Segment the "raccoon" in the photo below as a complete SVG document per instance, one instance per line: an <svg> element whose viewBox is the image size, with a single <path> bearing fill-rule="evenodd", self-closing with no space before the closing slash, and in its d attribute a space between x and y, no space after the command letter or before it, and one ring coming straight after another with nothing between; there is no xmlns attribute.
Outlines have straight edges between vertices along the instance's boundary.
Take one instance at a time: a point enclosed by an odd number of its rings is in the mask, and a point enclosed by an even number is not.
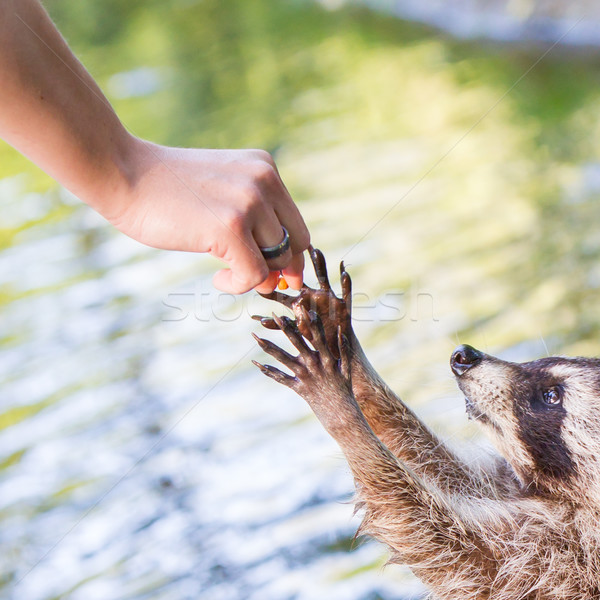
<svg viewBox="0 0 600 600"><path fill-rule="evenodd" d="M294 357L270 341L254 336L261 348L293 372L293 376L269 365L256 364L264 374L299 393L308 403L321 423L338 443L350 466L357 489L357 507L365 513L359 532L373 536L390 547L391 561L407 564L438 600L600 600L600 359L551 357L520 364L501 360L462 344L451 355L450 367L465 398L468 415L482 426L500 453L489 462L477 466L459 459L388 387L370 365L351 327L351 279L341 263L342 298L331 291L323 253L311 247L309 251L319 283L318 290L304 286L296 298L277 291L265 296L290 308L295 317L257 317L265 328L281 330L299 352Z"/></svg>

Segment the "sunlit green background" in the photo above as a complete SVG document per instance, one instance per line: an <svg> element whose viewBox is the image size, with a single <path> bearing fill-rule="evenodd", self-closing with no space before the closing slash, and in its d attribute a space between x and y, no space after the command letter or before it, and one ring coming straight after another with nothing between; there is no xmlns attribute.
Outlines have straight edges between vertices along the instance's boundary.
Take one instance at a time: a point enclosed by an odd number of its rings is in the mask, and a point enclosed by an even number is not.
<svg viewBox="0 0 600 600"><path fill-rule="evenodd" d="M344 258L354 279L359 333L385 378L443 432L461 438L475 435L461 415L460 402L445 364L453 347L461 341L516 360L527 360L546 353L599 355L600 217L600 56L596 50L555 47L542 58L549 46L454 40L436 31L353 5L331 11L302 0L78 0L48 0L45 4L69 43L102 87L127 127L136 135L164 144L207 147L261 147L271 151L311 230L313 241L334 262ZM94 265L99 245L119 238L98 220L89 227L85 209L64 195L51 180L6 145L0 145L0 174L5 215L34 194L44 199L44 211L0 222L0 246L9 265L12 252L25 252L28 244L69 232L78 247L51 283L36 282L35 272L19 272L0 284L0 302L7 310L43 298L60 304L70 286L93 280L111 289L111 267ZM141 325L131 311L115 330L92 339L98 353L120 338L132 347L124 368L122 356L103 362L100 375L89 368L74 389L93 391L115 380L134 383L144 376L147 353L167 355L178 345L172 340L161 345L161 302L171 291L188 288L196 273L206 275L217 266L210 259L172 256L168 265L185 264L184 274L159 280L145 298L155 310ZM74 500L69 486L86 488L87 482L63 482L62 500L44 500L44 490L31 497L26 511L13 504L0 509L0 522L18 523L46 510L79 502L78 511L94 503L114 480L109 478ZM0 436L59 402L68 407L73 388L50 388L35 404L4 397L0 409ZM130 586L122 598L251 598L238 589L217 594L217 583L191 595L170 590L166 574L158 583L144 579L144 587ZM10 543L12 559L1 575L7 591L17 582L20 558L33 565L52 543L52 537L39 541L33 532ZM209 337L196 320L185 335L199 345L216 344L226 355L247 341L254 324L249 320L222 326L223 336ZM19 365L37 352L38 330L24 332L6 321L0 325L0 350L20 357ZM190 387L203 388L238 359L214 365L187 355ZM117 320L140 301L135 279L103 307ZM29 446L0 456L4 485L20 478ZM69 588L48 593L21 589L18 598L79 598L73 591L108 576L102 570ZM238 392L259 404L266 394L284 394L260 381L257 373L244 370L245 384ZM385 550L377 549L379 558L348 568L342 580L365 572L384 579L394 567L380 573ZM390 293L402 298L401 317L383 320L375 307ZM180 385L176 369L157 388L131 394L158 395ZM352 543L320 547L322 555L341 556L355 548ZM5 382L36 380L36 370L7 372ZM273 598L314 598L298 587ZM153 265L161 253L149 252L132 261ZM69 528L75 517L56 526L57 540ZM70 345L57 334L51 341L64 352ZM39 268L53 254L36 256ZM101 427L101 415L85 427ZM387 599L410 597L401 590ZM276 494L286 496L284 481Z"/></svg>

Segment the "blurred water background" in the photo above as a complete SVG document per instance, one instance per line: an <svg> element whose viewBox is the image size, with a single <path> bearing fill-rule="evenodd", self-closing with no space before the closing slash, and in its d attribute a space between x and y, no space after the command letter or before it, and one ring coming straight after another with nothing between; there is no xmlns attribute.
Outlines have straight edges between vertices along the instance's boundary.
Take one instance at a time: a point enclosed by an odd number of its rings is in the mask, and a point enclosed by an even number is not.
<svg viewBox="0 0 600 600"><path fill-rule="evenodd" d="M209 147L264 147L274 153L283 176L335 274L340 258L346 261L356 289L355 326L370 358L386 379L439 433L456 445L485 444L464 415L463 403L446 364L454 345L463 341L510 359L526 360L550 353L597 355L599 325L600 63L596 7L590 2L363 2L280 0L48 0L45 4L79 57L96 77L128 127L137 135L166 144ZM259 375L249 360L263 358L249 335L258 328L248 315L273 310L252 293L237 299L217 294L209 282L217 264L209 257L154 251L125 238L5 145L0 148L0 382L0 597L12 600L104 599L217 600L405 600L422 596L423 589L405 568L385 565L386 550L376 542L353 539L358 523L350 504L352 481L343 459L300 398Z"/></svg>

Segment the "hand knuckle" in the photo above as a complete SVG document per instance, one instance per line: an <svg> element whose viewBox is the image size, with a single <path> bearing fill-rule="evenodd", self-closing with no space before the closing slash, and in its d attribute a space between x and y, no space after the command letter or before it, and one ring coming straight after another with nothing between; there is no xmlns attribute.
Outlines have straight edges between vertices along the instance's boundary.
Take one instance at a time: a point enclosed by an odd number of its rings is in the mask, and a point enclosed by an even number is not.
<svg viewBox="0 0 600 600"><path fill-rule="evenodd" d="M261 161L256 161L252 168L252 176L255 183L262 187L270 187L276 184L278 178L274 167L269 163Z"/></svg>
<svg viewBox="0 0 600 600"><path fill-rule="evenodd" d="M232 233L239 236L243 233L246 227L246 222L247 216L243 211L239 210L230 210L223 216L222 221L223 225Z"/></svg>
<svg viewBox="0 0 600 600"><path fill-rule="evenodd" d="M256 149L252 151L253 157L257 160L268 164L273 167L275 164L273 157L270 153L262 149Z"/></svg>
<svg viewBox="0 0 600 600"><path fill-rule="evenodd" d="M265 202L263 195L259 186L254 182L250 182L244 186L242 193L242 202L243 210L248 214L259 212L264 210Z"/></svg>

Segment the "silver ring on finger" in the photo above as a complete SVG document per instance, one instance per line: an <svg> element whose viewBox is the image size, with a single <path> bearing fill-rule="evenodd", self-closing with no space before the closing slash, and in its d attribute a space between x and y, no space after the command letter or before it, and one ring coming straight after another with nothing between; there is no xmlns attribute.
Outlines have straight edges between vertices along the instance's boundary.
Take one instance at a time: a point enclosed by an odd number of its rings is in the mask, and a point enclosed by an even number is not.
<svg viewBox="0 0 600 600"><path fill-rule="evenodd" d="M268 247L261 247L259 248L264 259L267 260L278 258L284 254L289 250L290 246L290 239L289 234L286 228L282 226L284 236L282 241L278 244L274 246Z"/></svg>

